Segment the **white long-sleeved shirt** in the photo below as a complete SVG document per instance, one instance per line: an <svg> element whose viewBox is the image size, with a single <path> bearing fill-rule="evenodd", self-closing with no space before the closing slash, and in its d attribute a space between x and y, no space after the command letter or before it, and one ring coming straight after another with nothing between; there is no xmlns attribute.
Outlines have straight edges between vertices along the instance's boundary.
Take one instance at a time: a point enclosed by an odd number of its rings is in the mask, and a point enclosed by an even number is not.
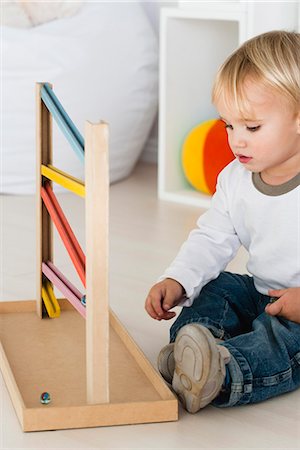
<svg viewBox="0 0 300 450"><path fill-rule="evenodd" d="M241 244L248 250L249 256L247 267L248 272L253 276L256 289L263 294L268 294L268 289L281 289L289 287L300 287L300 173L290 181L279 186L271 186L263 182L259 174L255 174L248 171L236 160L231 163L219 174L216 192L213 197L210 209L197 220L197 228L191 232L188 238L182 246L177 256L160 279L171 278L176 280L184 287L187 299L181 302L181 306L190 306L199 294L203 286L217 277L235 255Z"/></svg>

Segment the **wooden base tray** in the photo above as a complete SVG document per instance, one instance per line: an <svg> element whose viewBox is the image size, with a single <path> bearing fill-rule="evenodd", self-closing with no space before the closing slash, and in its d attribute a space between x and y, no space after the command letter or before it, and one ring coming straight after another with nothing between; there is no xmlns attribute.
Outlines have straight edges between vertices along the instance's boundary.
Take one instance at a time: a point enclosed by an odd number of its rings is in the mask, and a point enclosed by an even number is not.
<svg viewBox="0 0 300 450"><path fill-rule="evenodd" d="M60 300L61 316L56 319L40 319L35 312L36 305L35 301L6 302L0 303L0 367L23 431L34 431L130 424L172 421L178 420L178 409L177 400L112 312L110 312L110 372L109 381L110 399L109 403L92 405L86 403L85 324L84 320L66 300ZM43 391L49 392L52 400L48 405L41 405L40 396Z"/></svg>

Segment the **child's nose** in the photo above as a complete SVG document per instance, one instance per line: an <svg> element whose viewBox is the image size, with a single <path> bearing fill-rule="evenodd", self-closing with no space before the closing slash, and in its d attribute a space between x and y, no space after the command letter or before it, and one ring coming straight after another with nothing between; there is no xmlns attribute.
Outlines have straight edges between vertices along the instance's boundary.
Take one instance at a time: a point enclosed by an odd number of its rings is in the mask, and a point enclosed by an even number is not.
<svg viewBox="0 0 300 450"><path fill-rule="evenodd" d="M242 135L238 134L235 134L232 136L231 143L233 149L238 149L245 148L247 144L245 139Z"/></svg>

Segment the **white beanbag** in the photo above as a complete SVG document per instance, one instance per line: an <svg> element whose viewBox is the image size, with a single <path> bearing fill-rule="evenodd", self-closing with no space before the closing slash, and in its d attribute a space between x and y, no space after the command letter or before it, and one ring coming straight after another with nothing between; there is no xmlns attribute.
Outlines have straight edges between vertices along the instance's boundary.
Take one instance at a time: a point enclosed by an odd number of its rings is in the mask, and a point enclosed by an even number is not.
<svg viewBox="0 0 300 450"><path fill-rule="evenodd" d="M2 72L2 135L0 167L0 193L32 193L35 189L35 81L47 81L53 84L54 91L80 132L84 134L84 120L95 121L104 120L110 124L110 175L112 183L129 175L141 153L157 111L158 57L156 37L141 6L133 2L86 3L74 17L54 21L35 27L26 29L3 27L2 34L3 65ZM54 165L76 177L83 178L84 168L53 120L54 147Z"/></svg>

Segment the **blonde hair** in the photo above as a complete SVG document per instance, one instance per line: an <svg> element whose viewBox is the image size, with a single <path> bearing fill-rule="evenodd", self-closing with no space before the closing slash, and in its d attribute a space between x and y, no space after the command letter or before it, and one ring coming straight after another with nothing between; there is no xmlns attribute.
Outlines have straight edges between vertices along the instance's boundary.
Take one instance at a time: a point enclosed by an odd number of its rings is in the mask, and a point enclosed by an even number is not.
<svg viewBox="0 0 300 450"><path fill-rule="evenodd" d="M300 105L300 34L295 32L277 31L271 31L255 37L247 41L227 58L218 71L213 87L212 94L212 100L215 104L220 97L224 98L228 102L235 105L244 116L248 113L251 108L248 102L244 88L246 78L256 82L262 83L264 87L271 88L274 92L279 93L285 97L296 111L299 111Z"/></svg>

